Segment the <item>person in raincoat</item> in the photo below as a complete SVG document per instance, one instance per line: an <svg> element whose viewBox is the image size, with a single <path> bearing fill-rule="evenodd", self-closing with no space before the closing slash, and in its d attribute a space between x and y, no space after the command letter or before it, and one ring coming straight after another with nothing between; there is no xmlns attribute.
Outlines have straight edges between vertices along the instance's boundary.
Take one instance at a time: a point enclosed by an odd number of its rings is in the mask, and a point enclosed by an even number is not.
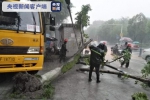
<svg viewBox="0 0 150 100"><path fill-rule="evenodd" d="M99 72L100 64L103 62L104 54L105 56L104 51L105 53L104 48L104 44L101 43L98 48L96 45L97 44L93 44L89 46L90 50L91 50L90 61L90 65L89 78L89 82L93 81L92 80L91 78L92 76L92 72L95 67L96 72L97 82L98 83L100 83L100 76Z"/></svg>
<svg viewBox="0 0 150 100"><path fill-rule="evenodd" d="M62 60L65 61L66 55L67 50L68 51L66 47L66 45L68 41L67 39L64 39L64 43L62 45L60 52L60 63Z"/></svg>
<svg viewBox="0 0 150 100"><path fill-rule="evenodd" d="M124 59L121 63L121 67L125 64L126 64L126 68L130 67L129 66L130 61L132 52L131 46L132 45L128 43L126 47L122 52L123 56L124 54L123 59Z"/></svg>
<svg viewBox="0 0 150 100"><path fill-rule="evenodd" d="M106 42L101 42L103 43L100 43L97 47L100 49L104 50L103 63L105 59L105 57L106 55L108 50L107 49ZM100 68L104 68L104 65L103 64L99 65L102 67Z"/></svg>

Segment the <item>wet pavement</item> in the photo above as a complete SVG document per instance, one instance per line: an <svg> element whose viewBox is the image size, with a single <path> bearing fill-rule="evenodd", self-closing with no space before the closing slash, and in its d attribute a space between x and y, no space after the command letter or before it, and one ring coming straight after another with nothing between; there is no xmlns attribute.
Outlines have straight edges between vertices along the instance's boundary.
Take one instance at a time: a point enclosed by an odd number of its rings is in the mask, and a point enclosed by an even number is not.
<svg viewBox="0 0 150 100"><path fill-rule="evenodd" d="M101 75L101 83L97 84L96 81L96 77L94 71L93 73L92 82L89 83L88 80L88 72L78 72L75 70L84 65L76 65L75 67L68 72L61 76L57 78L58 79L54 81L53 84L55 87L55 91L54 100L132 100L131 95L136 92L145 92L150 99L150 89L144 90L141 86L140 84L136 85L134 84L135 82L135 80L131 79L122 80L115 75L104 73L106 74ZM128 69L124 68L120 68L120 64L117 62L112 63L112 65L117 67L129 73L136 75L141 75L140 70L144 67L145 61L141 58L135 55L133 55L131 61L130 66ZM110 55L108 52L107 59L111 60L112 59ZM104 69L108 70L112 70L110 68L104 67Z"/></svg>
<svg viewBox="0 0 150 100"><path fill-rule="evenodd" d="M124 80L119 79L116 75L106 74L101 75L101 83L97 84L96 81L96 77L94 72L92 78L93 80L90 84L88 81L88 72L77 72L76 69L78 69L78 68L83 66L81 65L76 65L75 67L65 74L61 76L58 77L53 83L53 84L55 87L55 91L54 100L131 100L131 96L134 92L138 92L141 91L146 92L150 99L150 95L149 91L144 90L140 85L136 85L134 84L135 80L129 79L122 81ZM113 63L113 65L125 71L134 74L139 75L141 74L140 71L146 63L142 58L138 57L138 55L134 54L133 54L129 69L124 68L120 68L118 62ZM6 77L1 77L0 88L0 100L3 100L4 94L5 94L11 90L13 84L12 83L12 78L14 74L9 74L11 75L6 75ZM58 59L58 55L53 58L56 59L52 62L49 60L48 60L44 63L44 67L43 70L39 71L38 74L41 75L53 69L62 65L63 65L63 63L59 63ZM111 60L110 51L107 56L107 59ZM111 69L106 67L105 67L105 69Z"/></svg>

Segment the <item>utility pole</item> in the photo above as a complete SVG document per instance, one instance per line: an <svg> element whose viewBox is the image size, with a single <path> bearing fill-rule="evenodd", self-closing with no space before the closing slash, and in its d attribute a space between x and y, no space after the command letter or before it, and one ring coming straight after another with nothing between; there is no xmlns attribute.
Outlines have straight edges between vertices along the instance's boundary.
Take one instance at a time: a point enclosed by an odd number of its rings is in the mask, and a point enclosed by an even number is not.
<svg viewBox="0 0 150 100"><path fill-rule="evenodd" d="M78 43L77 36L75 30L75 28L72 17L70 6L70 0L65 0L67 5L67 8L69 12L71 20L73 26L73 30L75 35L76 43L79 50L80 47Z"/></svg>

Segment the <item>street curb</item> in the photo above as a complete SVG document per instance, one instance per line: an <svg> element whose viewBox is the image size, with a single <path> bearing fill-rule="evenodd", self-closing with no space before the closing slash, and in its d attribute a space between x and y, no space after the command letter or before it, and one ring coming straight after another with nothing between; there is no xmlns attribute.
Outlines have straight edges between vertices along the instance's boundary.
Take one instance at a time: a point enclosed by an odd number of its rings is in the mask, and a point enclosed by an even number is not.
<svg viewBox="0 0 150 100"><path fill-rule="evenodd" d="M52 81L60 75L62 74L61 68L62 70L63 66L69 62L73 61L74 59L75 58L71 58L61 66L58 67L52 70L51 70L48 72L42 75L41 74L41 79L40 80L42 84L42 85L47 84Z"/></svg>

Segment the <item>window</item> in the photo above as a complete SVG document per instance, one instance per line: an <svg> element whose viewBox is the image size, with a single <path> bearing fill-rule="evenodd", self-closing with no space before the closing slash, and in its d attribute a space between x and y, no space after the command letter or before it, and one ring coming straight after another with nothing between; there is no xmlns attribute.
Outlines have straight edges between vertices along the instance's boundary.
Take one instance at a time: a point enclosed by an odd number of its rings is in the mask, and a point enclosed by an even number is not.
<svg viewBox="0 0 150 100"><path fill-rule="evenodd" d="M6 12L0 11L0 29L13 30L23 31L26 32L26 31L33 32L35 31L35 21L36 23L36 32L40 32L41 31L40 28L40 24L39 13L37 12L32 12L34 13L30 12ZM35 20L34 22L34 18L35 16Z"/></svg>

